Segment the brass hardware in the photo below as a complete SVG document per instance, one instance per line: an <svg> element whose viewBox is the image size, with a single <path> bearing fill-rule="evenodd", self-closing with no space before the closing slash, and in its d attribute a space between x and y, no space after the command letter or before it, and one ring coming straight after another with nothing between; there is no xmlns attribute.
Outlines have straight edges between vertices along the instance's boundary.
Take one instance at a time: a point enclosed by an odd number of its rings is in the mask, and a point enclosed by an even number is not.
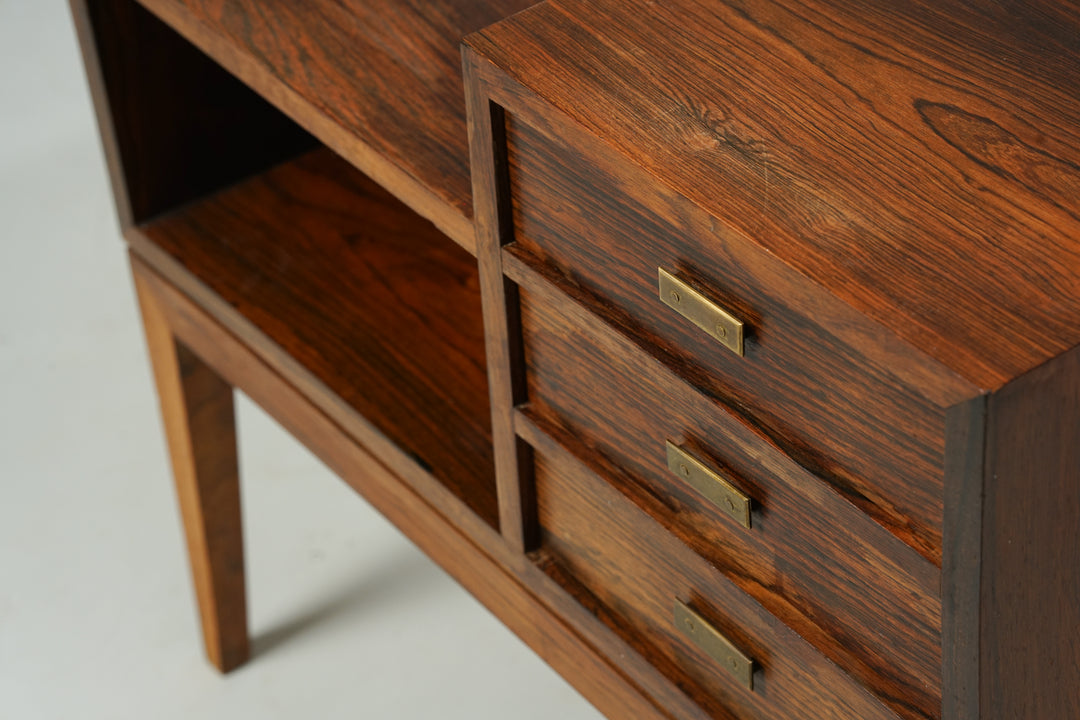
<svg viewBox="0 0 1080 720"><path fill-rule="evenodd" d="M661 267L658 271L659 281L659 296L662 301L734 352L740 356L744 356L744 323L719 306L685 282Z"/></svg>
<svg viewBox="0 0 1080 720"><path fill-rule="evenodd" d="M694 643L735 676L744 687L753 691L753 679L754 665L753 660L741 652L723 635L692 609L677 598L674 607L674 622Z"/></svg>
<svg viewBox="0 0 1080 720"><path fill-rule="evenodd" d="M667 462L669 470L681 478L700 493L746 528L751 528L751 499L742 493L717 471L709 467L669 440L666 444L667 450Z"/></svg>

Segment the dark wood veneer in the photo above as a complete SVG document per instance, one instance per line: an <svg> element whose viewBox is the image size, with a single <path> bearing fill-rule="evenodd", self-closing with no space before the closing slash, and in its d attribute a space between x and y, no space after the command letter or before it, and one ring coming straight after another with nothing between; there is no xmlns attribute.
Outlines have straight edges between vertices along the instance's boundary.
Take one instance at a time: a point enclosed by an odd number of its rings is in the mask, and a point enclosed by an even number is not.
<svg viewBox="0 0 1080 720"><path fill-rule="evenodd" d="M458 44L463 36L536 2L532 0L405 2L398 0L306 0L301 5L285 0L139 0L179 30L188 39L361 170L389 188L408 205L468 250L475 247L464 98Z"/></svg>
<svg viewBox="0 0 1080 720"><path fill-rule="evenodd" d="M1072 1L1006 4L877 0L688 0L640 5L634 13L615 0L559 0L542 4L470 37L471 47L588 131L706 211L735 227L786 263L984 389L994 389L1080 342L1080 164L1080 7Z"/></svg>
<svg viewBox="0 0 1080 720"><path fill-rule="evenodd" d="M517 428L534 445L537 427L576 454L582 463L610 478L613 485L751 596L893 705L900 715L913 718L935 716L940 702L941 635L940 574L932 565L782 453L769 440L681 382L670 371L535 278L521 289L530 402L523 410L529 421ZM738 478L740 488L755 500L754 529L744 529L668 472L664 440L673 440ZM892 628L884 638L880 628Z"/></svg>
<svg viewBox="0 0 1080 720"><path fill-rule="evenodd" d="M972 606L959 608L960 618L977 626L981 672L979 680L980 717L995 720L1062 717L1080 707L1080 572L1080 421L1080 350L1079 346L1019 379L989 398L986 431L986 463L981 480L983 491L979 614L973 617Z"/></svg>
<svg viewBox="0 0 1080 720"><path fill-rule="evenodd" d="M504 114L499 107L484 97L466 50L462 69L467 82L466 98L469 110L470 146L476 208L476 255L482 289L486 345L492 413L492 430L501 528L505 537L519 551L534 550L539 538L531 476L533 464L529 447L515 436L512 415L514 406L526 397L516 287L502 272L501 247L512 238L513 227L510 217L510 199L505 158Z"/></svg>
<svg viewBox="0 0 1080 720"><path fill-rule="evenodd" d="M373 427L424 471L433 475L495 528L498 524L479 289L474 258L328 150L320 150L138 228L133 234L137 249L185 286L196 281L265 339L258 344L271 344L323 388L321 393L348 409L354 420Z"/></svg>
<svg viewBox="0 0 1080 720"><path fill-rule="evenodd" d="M248 394L434 557L611 718L1061 720L1075 716L1080 693L1080 335L1080 8L1074 0L999 3L986 0L676 0L629 5L621 0L548 0L492 26L535 0L71 0L135 277L171 452L209 658L226 671L248 655L232 388ZM676 271L750 322L746 358L736 358L662 305L655 296L656 266ZM662 443L673 438L726 470L758 502L750 535L666 473ZM671 626L674 600L688 603L760 662L753 694L743 689Z"/></svg>
<svg viewBox="0 0 1080 720"><path fill-rule="evenodd" d="M942 484L923 498L941 528L928 547L941 566L942 690L940 716L949 720L990 717L1036 719L1071 717L1080 698L1080 663L1073 628L1080 552L1076 530L1080 401L1076 399L1074 358L1080 339L1080 206L1075 189L1080 172L1080 9L1072 2L1011 3L756 0L650 3L631 14L613 0L551 0L470 37L469 51L489 97L507 112L515 243L504 251L504 268L516 281L550 283L694 385L708 388L679 353L693 353L694 343L641 332L644 295L613 303L608 260L656 237L656 226L692 227L692 217L714 218L725 231L707 243L744 282L754 278L765 288L815 287L798 298L833 335L938 407L933 443L943 449L933 473ZM624 478L585 425L559 429L560 414L532 396L527 411L598 468ZM690 239L689 278L755 319L758 306L703 272L690 234L668 241L680 253ZM765 430L774 425L752 401L730 406ZM672 498L655 489L637 498L661 517ZM729 236L763 260L736 267ZM781 437L776 443L819 473L821 467ZM607 240L608 226L628 216L621 239ZM699 222L701 237L717 235L716 228ZM613 202L611 188L632 201ZM805 362L796 353L788 370Z"/></svg>
<svg viewBox="0 0 1080 720"><path fill-rule="evenodd" d="M686 201L647 179L637 168L570 130L547 135L514 120L507 134L515 224L513 251L549 264L564 284L574 284L612 322L673 365L699 389L755 421L804 464L830 480L853 501L934 562L940 564L941 488L944 451L944 409L926 398L921 387L905 383L891 367L878 365L831 333L831 322L843 321L828 314L818 317L820 291L795 274L778 272L756 246ZM656 286L658 266L682 273L748 324L750 334L744 358L726 351L717 342L658 300Z"/></svg>
<svg viewBox="0 0 1080 720"><path fill-rule="evenodd" d="M948 461L946 467L944 506L945 518L944 548L942 570L942 626L943 684L942 717L948 720L978 718L979 664L980 577L982 556L981 537L983 518L983 481L985 465L987 396L980 396L951 408L947 417L947 435Z"/></svg>
<svg viewBox="0 0 1080 720"><path fill-rule="evenodd" d="M593 475L553 443L537 452L536 481L543 545L556 562L595 596L603 619L625 635L636 636L640 646L709 716L770 719L815 720L825 717L883 720L896 717L891 711L715 570L627 501L608 484ZM673 608L676 598L692 605L758 663L753 692L743 688L728 672L684 637L673 623Z"/></svg>
<svg viewBox="0 0 1080 720"><path fill-rule="evenodd" d="M583 633L581 612L558 586L523 556L511 550L488 525L470 526L471 515L460 517L448 512L431 488L414 488L370 453L286 377L248 347L247 341L234 334L135 256L131 268L142 295L153 301L155 319L166 323L158 327L195 352L218 376L247 394L400 529L427 554L451 574L555 668L574 679L574 685L608 716L652 720L695 717L696 708L673 715L657 707L648 694L607 658L625 655L625 647L614 648L599 623L587 623ZM246 636L246 628L233 625L224 630ZM673 698L676 690L661 686ZM597 642L605 642L604 651L598 651ZM652 678L649 687L657 688L657 679ZM562 618L577 619L577 625Z"/></svg>

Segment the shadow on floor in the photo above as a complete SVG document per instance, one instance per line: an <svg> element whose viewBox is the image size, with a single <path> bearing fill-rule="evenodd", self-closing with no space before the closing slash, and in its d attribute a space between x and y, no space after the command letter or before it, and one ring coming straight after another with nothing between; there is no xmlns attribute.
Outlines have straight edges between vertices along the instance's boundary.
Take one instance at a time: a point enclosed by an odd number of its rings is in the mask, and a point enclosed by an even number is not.
<svg viewBox="0 0 1080 720"><path fill-rule="evenodd" d="M376 614L391 604L399 606L411 598L431 593L443 579L438 569L415 549L411 547L386 558L382 563L319 600L316 605L301 612L294 618L258 633L252 637L252 658L264 656L292 638L310 631L316 627L343 620L354 613Z"/></svg>

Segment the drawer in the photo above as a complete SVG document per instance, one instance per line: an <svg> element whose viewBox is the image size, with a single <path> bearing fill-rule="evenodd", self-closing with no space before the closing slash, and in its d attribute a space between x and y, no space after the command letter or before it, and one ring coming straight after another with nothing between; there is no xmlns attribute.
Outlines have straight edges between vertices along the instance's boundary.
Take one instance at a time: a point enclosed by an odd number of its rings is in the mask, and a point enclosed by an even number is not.
<svg viewBox="0 0 1080 720"><path fill-rule="evenodd" d="M795 459L828 481L851 501L940 567L945 408L954 398L956 378L913 348L862 316L761 249L569 123L556 120L542 131L513 116L507 118L507 147L515 239L505 254L539 270L702 391L743 415ZM664 302L658 296L658 270L663 268L745 324L744 354L740 356Z"/></svg>
<svg viewBox="0 0 1080 720"><path fill-rule="evenodd" d="M940 706L941 636L940 571L776 447L766 437L689 386L667 368L546 283L534 282L519 286L529 402L518 411L519 433L536 445L551 437L590 467L608 477L623 494L742 589L891 704L916 709L920 717L935 717Z"/></svg>
<svg viewBox="0 0 1080 720"><path fill-rule="evenodd" d="M711 717L804 720L880 720L897 717L856 682L812 648L792 631L613 489L566 454L539 450L534 454L537 496L542 535L542 565L665 675ZM683 631L688 619L695 627L693 636Z"/></svg>

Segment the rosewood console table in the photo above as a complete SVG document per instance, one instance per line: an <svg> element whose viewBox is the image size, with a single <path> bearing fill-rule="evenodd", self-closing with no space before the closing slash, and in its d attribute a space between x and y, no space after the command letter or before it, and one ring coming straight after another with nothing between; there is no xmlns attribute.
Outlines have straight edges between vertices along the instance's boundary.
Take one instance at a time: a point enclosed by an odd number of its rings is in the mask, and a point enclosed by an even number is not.
<svg viewBox="0 0 1080 720"><path fill-rule="evenodd" d="M236 387L261 405L456 578L606 714L617 718L1067 720L1080 712L1080 6L1068 2L869 0L433 0L72 0L154 366L209 657L224 672L245 661L248 651L232 393Z"/></svg>

